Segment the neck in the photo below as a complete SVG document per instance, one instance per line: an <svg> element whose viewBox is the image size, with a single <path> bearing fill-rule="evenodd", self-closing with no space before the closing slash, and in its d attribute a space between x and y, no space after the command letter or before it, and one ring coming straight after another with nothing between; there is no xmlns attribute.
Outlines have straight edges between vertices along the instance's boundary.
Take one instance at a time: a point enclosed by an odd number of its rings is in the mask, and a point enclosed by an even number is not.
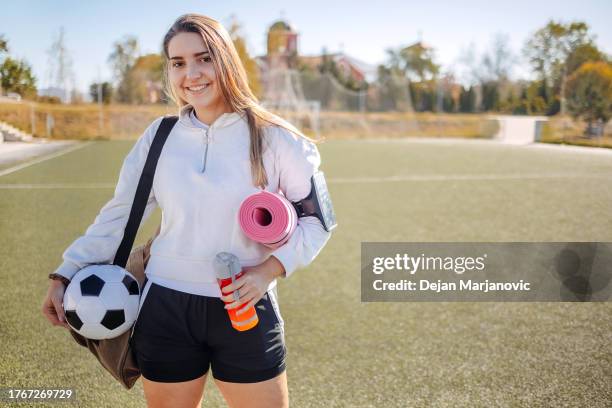
<svg viewBox="0 0 612 408"><path fill-rule="evenodd" d="M194 106L195 115L199 120L207 125L211 125L218 118L225 113L231 113L232 111L227 104L222 104L224 105L219 105L213 108L199 108Z"/></svg>

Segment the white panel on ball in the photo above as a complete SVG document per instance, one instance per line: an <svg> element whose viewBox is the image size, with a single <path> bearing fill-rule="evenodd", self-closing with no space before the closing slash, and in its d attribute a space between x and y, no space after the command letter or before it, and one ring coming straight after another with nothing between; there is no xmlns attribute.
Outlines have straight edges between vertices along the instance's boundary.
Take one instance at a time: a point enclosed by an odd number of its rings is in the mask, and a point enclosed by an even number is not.
<svg viewBox="0 0 612 408"><path fill-rule="evenodd" d="M64 294L64 308L69 325L78 333L89 339L107 339L116 337L126 332L132 327L137 316L140 297L138 285L134 277L122 268L114 265L91 265L82 269L73 277Z"/></svg>

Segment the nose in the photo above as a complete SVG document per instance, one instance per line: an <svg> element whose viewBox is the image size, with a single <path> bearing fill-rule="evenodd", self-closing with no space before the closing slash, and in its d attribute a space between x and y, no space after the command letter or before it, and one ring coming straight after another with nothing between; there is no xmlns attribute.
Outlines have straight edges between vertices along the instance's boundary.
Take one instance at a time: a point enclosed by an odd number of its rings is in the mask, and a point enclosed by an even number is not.
<svg viewBox="0 0 612 408"><path fill-rule="evenodd" d="M203 75L196 64L188 64L187 69L187 75L186 73L187 78L191 79L196 78L198 78Z"/></svg>

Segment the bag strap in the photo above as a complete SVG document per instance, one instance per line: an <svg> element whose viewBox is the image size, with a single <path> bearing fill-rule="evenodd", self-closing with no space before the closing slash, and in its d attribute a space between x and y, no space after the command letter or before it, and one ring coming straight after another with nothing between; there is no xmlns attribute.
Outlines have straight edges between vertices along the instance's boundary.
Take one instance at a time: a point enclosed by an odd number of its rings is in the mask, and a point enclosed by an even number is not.
<svg viewBox="0 0 612 408"><path fill-rule="evenodd" d="M178 116L166 116L163 119L156 133L148 153L146 161L142 172L139 181L127 224L125 228L124 235L113 262L113 264L125 268L139 227L145 210L150 193L157 164L159 158L163 147L172 129L178 120Z"/></svg>

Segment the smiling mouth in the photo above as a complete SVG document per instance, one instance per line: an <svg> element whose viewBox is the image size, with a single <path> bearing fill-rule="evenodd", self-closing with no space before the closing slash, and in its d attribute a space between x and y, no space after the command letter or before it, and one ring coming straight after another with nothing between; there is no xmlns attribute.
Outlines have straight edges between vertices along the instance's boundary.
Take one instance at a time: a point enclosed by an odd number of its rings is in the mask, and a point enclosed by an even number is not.
<svg viewBox="0 0 612 408"><path fill-rule="evenodd" d="M191 93L200 93L202 92L210 86L210 82L206 84L196 85L188 87L185 87L186 90Z"/></svg>

